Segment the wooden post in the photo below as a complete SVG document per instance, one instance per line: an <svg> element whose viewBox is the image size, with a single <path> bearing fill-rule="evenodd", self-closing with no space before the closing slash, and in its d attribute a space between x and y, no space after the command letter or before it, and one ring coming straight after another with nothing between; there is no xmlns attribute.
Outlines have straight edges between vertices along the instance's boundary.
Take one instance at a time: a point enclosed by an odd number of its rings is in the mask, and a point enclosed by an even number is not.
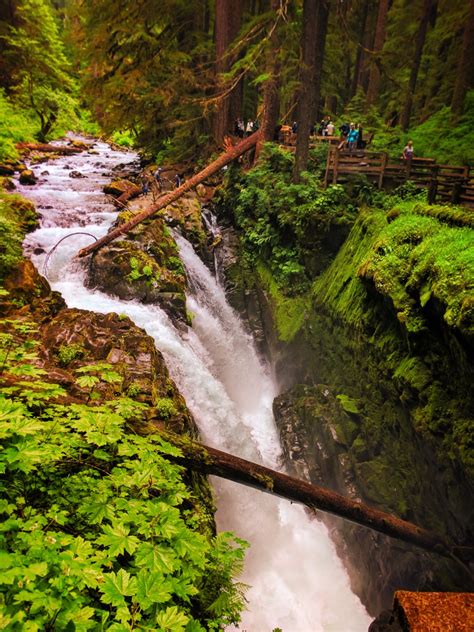
<svg viewBox="0 0 474 632"><path fill-rule="evenodd" d="M261 140L261 131L259 130L246 138L221 155L209 165L188 180L182 185L173 191L161 197L156 204L136 215L128 222L111 231L103 237L94 243L80 250L77 256L84 257L92 253L121 235L130 231L137 225L155 214L159 211L178 199L185 193L192 189L207 178L213 175L225 166L255 146Z"/></svg>
<svg viewBox="0 0 474 632"><path fill-rule="evenodd" d="M439 165L433 165L431 169L431 178L429 187L428 192L428 204L435 204L436 200L438 185L438 179Z"/></svg>
<svg viewBox="0 0 474 632"><path fill-rule="evenodd" d="M451 197L451 203L454 204L459 204L462 192L462 190L465 184L465 180L464 179L460 179L454 182Z"/></svg>
<svg viewBox="0 0 474 632"><path fill-rule="evenodd" d="M381 169L378 181L378 188L381 189L383 185L383 181L387 164L388 160L388 154L385 152L382 153L381 164Z"/></svg>
<svg viewBox="0 0 474 632"><path fill-rule="evenodd" d="M340 153L339 147L337 147L335 151L334 159L333 164L333 172L332 183L335 184L337 183L338 172L338 168Z"/></svg>
<svg viewBox="0 0 474 632"><path fill-rule="evenodd" d="M331 165L331 161L334 160L334 147L330 144L327 157L327 161L325 173L324 184L324 188L326 189L328 185L329 177L329 173Z"/></svg>

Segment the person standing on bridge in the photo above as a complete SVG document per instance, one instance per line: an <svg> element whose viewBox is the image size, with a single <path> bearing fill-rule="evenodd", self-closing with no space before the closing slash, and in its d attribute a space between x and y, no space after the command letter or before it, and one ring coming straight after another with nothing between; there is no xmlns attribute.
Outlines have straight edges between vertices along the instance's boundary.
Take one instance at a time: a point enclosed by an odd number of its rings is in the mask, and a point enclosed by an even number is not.
<svg viewBox="0 0 474 632"><path fill-rule="evenodd" d="M335 127L331 120L330 119L326 127L326 135L328 136L332 136L334 135Z"/></svg>
<svg viewBox="0 0 474 632"><path fill-rule="evenodd" d="M413 141L411 139L404 148L402 153L402 157L404 161L409 162L413 159L414 153Z"/></svg>
<svg viewBox="0 0 474 632"><path fill-rule="evenodd" d="M350 125L350 129L349 133L347 137L347 144L349 151L351 151L356 148L359 133L354 124L355 123L351 123Z"/></svg>

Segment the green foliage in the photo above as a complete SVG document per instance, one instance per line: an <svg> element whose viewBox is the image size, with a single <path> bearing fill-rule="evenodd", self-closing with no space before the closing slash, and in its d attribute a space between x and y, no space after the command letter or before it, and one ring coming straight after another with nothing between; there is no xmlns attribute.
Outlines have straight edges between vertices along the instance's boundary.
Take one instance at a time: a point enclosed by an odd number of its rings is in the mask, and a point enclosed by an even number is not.
<svg viewBox="0 0 474 632"><path fill-rule="evenodd" d="M66 366L76 359L82 358L85 352L83 345L79 344L72 343L67 345L60 345L58 352L58 357L62 365Z"/></svg>
<svg viewBox="0 0 474 632"><path fill-rule="evenodd" d="M2 39L6 47L5 56L11 63L13 77L11 90L20 104L36 113L39 120L38 138L43 141L52 130L62 113L67 112L72 113L75 105L72 96L74 86L69 71L68 64L51 5L43 0L21 0L16 9L16 24L10 24Z"/></svg>
<svg viewBox="0 0 474 632"><path fill-rule="evenodd" d="M36 227L37 223L37 217L35 209L32 203L18 195L14 195L0 192L0 282L19 263L22 258L22 243L26 233Z"/></svg>
<svg viewBox="0 0 474 632"><path fill-rule="evenodd" d="M115 144L127 148L134 148L136 141L136 139L132 133L128 130L126 131L115 131L111 136L111 141Z"/></svg>
<svg viewBox="0 0 474 632"><path fill-rule="evenodd" d="M450 326L466 332L474 332L472 297L474 289L474 232L471 228L450 226L422 213L427 205L405 203L397 207L398 216L381 231L368 257L362 262L358 273L362 278L371 280L379 293L388 297L392 300L400 322L411 332L419 331L426 327L426 319L422 309L431 301L436 301L441 307L444 321Z"/></svg>
<svg viewBox="0 0 474 632"><path fill-rule="evenodd" d="M46 629L107 630L154 629L189 632L216 630L240 620L243 587L231 579L242 566L245 543L225 533L209 539L197 531L195 514L189 509L194 499L183 481L183 469L167 460L181 452L155 434L136 434L148 406L123 397L94 406L67 403L64 389L41 380L41 376L28 371L29 378L15 383L14 389L8 386L14 376L25 372L26 360L33 367L38 360L30 334L35 325L10 321L11 332L2 333L3 362L0 389L0 551L1 583L0 618L2 628L12 630L42 630ZM97 363L77 370L84 377L116 380L109 364Z"/></svg>
<svg viewBox="0 0 474 632"><path fill-rule="evenodd" d="M357 401L347 395L343 394L340 394L335 396L339 401L341 406L345 412L353 414L358 414L360 411L359 406Z"/></svg>
<svg viewBox="0 0 474 632"><path fill-rule="evenodd" d="M454 122L452 116L450 108L446 106L437 111L423 122L412 129L407 136L414 141L416 155L430 157L443 164L468 164L474 167L474 90L471 90L466 97L464 113L460 119Z"/></svg>
<svg viewBox="0 0 474 632"><path fill-rule="evenodd" d="M177 415L178 413L176 406L171 398L159 398L155 405L157 412L161 418L167 420Z"/></svg>
<svg viewBox="0 0 474 632"><path fill-rule="evenodd" d="M293 156L288 152L272 145L266 145L256 167L244 174L231 171L222 203L233 210L237 224L242 231L242 241L246 256L251 261L265 261L279 286L286 291L296 293L306 289L312 272L311 265L315 260L322 242L331 229L350 225L354 217L355 210L342 186L336 185L322 191L317 175L304 172L301 184L293 184L292 179Z"/></svg>
<svg viewBox="0 0 474 632"><path fill-rule="evenodd" d="M34 136L38 130L38 126L34 124L28 114L6 97L4 91L0 89L0 160L11 159L18 159L18 152L15 146L16 143L22 141L28 142L34 140Z"/></svg>

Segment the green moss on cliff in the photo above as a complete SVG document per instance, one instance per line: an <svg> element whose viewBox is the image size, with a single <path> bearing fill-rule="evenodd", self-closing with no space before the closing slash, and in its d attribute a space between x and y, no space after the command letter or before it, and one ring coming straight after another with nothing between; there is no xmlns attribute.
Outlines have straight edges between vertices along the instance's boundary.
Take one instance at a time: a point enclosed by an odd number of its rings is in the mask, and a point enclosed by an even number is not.
<svg viewBox="0 0 474 632"><path fill-rule="evenodd" d="M322 379L342 387L352 397L367 399L367 391L371 388L391 391L392 405L399 406L410 415L412 427L427 438L443 458L460 459L468 471L474 471L472 452L474 441L472 420L474 409L470 385L473 377L473 368L468 359L468 349L473 340L474 272L474 229L458 226L460 215L457 209L431 207L418 203L401 203L387 215L378 210L363 210L348 238L330 267L313 283L312 294L314 305L306 329L306 339L318 351L315 371L323 374ZM384 432L383 413L374 409L366 423L371 429L370 443L388 447ZM340 349L335 348L334 337L339 338ZM362 378L367 384L357 384ZM397 425L396 415L391 424Z"/></svg>
<svg viewBox="0 0 474 632"><path fill-rule="evenodd" d="M32 203L18 195L0 192L0 280L3 280L8 273L22 260L22 243L26 233L34 229L37 224L37 217L35 208Z"/></svg>
<svg viewBox="0 0 474 632"><path fill-rule="evenodd" d="M291 342L300 330L305 320L307 311L310 307L310 301L306 295L291 297L285 296L279 288L277 283L269 269L261 261L257 266L257 271L263 286L270 297L273 305L273 314L279 339L284 342Z"/></svg>

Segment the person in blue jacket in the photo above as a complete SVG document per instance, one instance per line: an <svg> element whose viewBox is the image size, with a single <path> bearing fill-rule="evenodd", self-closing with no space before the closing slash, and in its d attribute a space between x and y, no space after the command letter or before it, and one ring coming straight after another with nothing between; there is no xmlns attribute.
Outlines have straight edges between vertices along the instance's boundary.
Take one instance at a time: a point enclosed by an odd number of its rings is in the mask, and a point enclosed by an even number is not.
<svg viewBox="0 0 474 632"><path fill-rule="evenodd" d="M350 129L347 138L347 145L349 150L352 151L356 147L358 139L359 133L354 124L355 123L351 123L350 125Z"/></svg>

